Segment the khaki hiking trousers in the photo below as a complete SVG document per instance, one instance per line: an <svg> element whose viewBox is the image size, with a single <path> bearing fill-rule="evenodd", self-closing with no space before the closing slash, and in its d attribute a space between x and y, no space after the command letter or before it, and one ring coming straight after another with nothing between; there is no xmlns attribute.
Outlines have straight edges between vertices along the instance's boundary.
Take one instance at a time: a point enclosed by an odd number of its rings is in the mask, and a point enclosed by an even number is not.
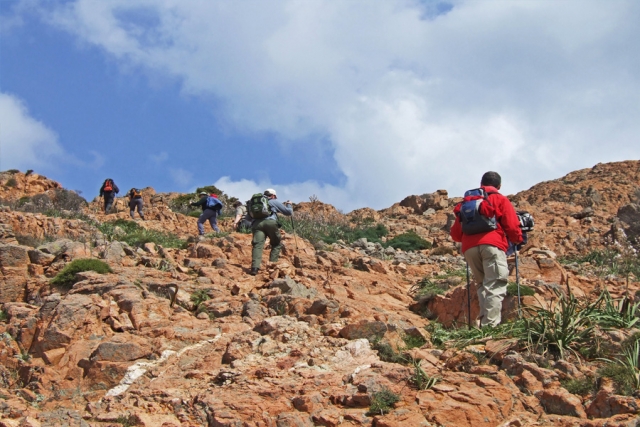
<svg viewBox="0 0 640 427"><path fill-rule="evenodd" d="M506 253L497 247L490 245L480 245L466 250L464 256L470 268L475 280L479 285L477 291L480 311L479 316L480 326L497 326L501 321L501 316L502 302L506 294L509 274Z"/></svg>

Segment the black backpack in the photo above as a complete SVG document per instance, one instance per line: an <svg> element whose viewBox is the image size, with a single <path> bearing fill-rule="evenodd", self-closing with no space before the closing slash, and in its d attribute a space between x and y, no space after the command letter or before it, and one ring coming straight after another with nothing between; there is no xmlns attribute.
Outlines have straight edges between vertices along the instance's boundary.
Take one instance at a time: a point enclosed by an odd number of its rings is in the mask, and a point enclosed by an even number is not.
<svg viewBox="0 0 640 427"><path fill-rule="evenodd" d="M523 232L524 233L532 231L535 224L532 216L529 212L523 211L518 211L516 212L520 225L520 227Z"/></svg>
<svg viewBox="0 0 640 427"><path fill-rule="evenodd" d="M469 235L478 234L496 230L498 226L495 216L490 218L480 214L479 210L482 203L490 203L488 200L488 194L496 194L494 193L488 193L481 187L476 189L465 191L463 203L461 202L460 210L458 214L462 228L462 233Z"/></svg>

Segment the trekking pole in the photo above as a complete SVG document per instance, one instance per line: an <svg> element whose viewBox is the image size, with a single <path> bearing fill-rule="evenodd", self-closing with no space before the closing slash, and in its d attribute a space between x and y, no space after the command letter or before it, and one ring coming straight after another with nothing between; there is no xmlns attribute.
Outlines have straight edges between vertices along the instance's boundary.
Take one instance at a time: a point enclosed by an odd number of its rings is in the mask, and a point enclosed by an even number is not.
<svg viewBox="0 0 640 427"><path fill-rule="evenodd" d="M517 300L518 312L518 318L522 318L521 307L521 296L520 291L519 276L518 255L518 250L516 245L515 252L515 270L516 276L517 294L518 302Z"/></svg>
<svg viewBox="0 0 640 427"><path fill-rule="evenodd" d="M471 312L470 291L470 272L468 263L466 263L466 275L467 283L468 303L468 329L471 329Z"/></svg>
<svg viewBox="0 0 640 427"><path fill-rule="evenodd" d="M294 240L296 248L296 253L298 253L298 249L297 240L295 229L293 218L292 216L291 218L292 227L294 238Z"/></svg>

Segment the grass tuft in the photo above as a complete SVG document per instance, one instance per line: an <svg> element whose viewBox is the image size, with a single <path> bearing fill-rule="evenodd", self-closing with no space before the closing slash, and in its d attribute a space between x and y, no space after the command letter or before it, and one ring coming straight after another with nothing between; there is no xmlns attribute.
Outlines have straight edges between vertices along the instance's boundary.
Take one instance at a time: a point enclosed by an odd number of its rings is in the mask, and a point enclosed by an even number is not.
<svg viewBox="0 0 640 427"><path fill-rule="evenodd" d="M50 282L53 285L68 288L72 287L76 280L75 275L80 272L89 271L94 271L101 274L111 273L112 271L108 264L103 261L96 259L77 259L66 265Z"/></svg>

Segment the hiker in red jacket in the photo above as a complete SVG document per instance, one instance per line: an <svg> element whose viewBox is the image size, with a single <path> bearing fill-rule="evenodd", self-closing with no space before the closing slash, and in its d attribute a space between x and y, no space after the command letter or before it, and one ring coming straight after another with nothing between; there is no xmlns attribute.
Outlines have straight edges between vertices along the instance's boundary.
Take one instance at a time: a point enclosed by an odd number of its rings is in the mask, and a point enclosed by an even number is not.
<svg viewBox="0 0 640 427"><path fill-rule="evenodd" d="M495 326L500 323L502 303L507 290L509 270L508 271L506 252L509 246L509 241L515 244L521 244L523 239L519 221L514 208L509 200L498 192L501 186L501 176L495 172L486 172L481 179L481 187L487 195L479 205L477 209L484 221L488 223L493 223L491 230L478 232L474 231L465 233L463 224L466 220L460 212L464 202L476 199L479 196L467 196L464 201L455 207L454 212L456 218L450 232L452 239L457 242L461 242L461 250L472 272L474 279L479 285L477 293L480 307L479 319L480 326L490 325Z"/></svg>

